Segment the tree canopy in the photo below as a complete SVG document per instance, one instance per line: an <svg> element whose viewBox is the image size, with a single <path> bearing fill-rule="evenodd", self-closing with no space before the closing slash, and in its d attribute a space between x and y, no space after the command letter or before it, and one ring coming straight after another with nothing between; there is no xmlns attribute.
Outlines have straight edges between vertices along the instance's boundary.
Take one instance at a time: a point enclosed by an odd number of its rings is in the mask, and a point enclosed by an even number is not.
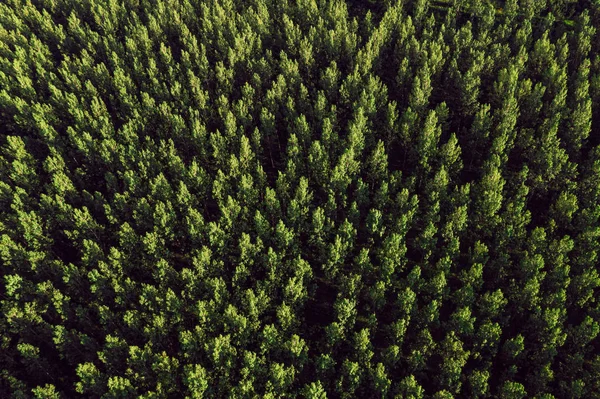
<svg viewBox="0 0 600 399"><path fill-rule="evenodd" d="M232 0L6 0L0 3L0 392L2 398L475 398L600 398L600 1L461 0L253 0L239 3Z"/></svg>

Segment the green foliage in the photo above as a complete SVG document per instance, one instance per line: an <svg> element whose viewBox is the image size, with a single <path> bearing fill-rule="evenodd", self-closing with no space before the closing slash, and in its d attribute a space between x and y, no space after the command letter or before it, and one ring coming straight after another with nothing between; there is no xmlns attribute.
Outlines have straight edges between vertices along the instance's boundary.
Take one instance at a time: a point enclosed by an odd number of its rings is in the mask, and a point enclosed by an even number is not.
<svg viewBox="0 0 600 399"><path fill-rule="evenodd" d="M598 242L600 238L600 124L600 6L597 1L504 1L350 0L253 2L165 0L91 0L84 2L10 0L0 3L0 392L2 398L138 397L325 398L485 398L593 398L600 395Z"/></svg>

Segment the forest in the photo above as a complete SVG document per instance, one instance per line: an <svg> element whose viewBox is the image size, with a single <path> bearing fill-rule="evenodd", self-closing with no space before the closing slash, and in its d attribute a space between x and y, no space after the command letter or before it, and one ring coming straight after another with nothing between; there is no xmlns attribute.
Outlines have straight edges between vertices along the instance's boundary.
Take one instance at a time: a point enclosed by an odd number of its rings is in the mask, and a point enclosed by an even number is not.
<svg viewBox="0 0 600 399"><path fill-rule="evenodd" d="M1 0L0 5L0 398L173 398L442 399L463 398L600 399L600 0Z"/></svg>

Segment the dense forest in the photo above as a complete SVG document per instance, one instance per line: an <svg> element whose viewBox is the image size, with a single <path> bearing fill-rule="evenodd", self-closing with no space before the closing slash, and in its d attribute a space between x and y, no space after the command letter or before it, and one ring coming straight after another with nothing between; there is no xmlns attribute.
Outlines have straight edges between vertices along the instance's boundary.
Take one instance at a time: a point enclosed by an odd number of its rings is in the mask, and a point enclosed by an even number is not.
<svg viewBox="0 0 600 399"><path fill-rule="evenodd" d="M0 398L9 398L531 398L600 398L600 0L247 0L1 0L0 5Z"/></svg>

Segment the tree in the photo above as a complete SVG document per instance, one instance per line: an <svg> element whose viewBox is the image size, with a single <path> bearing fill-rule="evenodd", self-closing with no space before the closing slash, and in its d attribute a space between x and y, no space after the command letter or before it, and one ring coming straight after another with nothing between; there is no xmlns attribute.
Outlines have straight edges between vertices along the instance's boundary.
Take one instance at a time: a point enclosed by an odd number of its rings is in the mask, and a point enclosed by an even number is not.
<svg viewBox="0 0 600 399"><path fill-rule="evenodd" d="M503 200L503 189L505 182L498 167L499 158L493 155L480 182L475 186L474 193L474 208L475 213L474 217L475 225L474 227L481 230L485 234L490 235L492 231L500 221L497 213L501 208Z"/></svg>
<svg viewBox="0 0 600 399"><path fill-rule="evenodd" d="M487 394L489 387L488 381L491 374L487 371L476 370L468 377L471 393L475 397L483 397Z"/></svg>
<svg viewBox="0 0 600 399"><path fill-rule="evenodd" d="M135 395L136 391L131 382L128 378L118 376L113 377L109 377L107 386L108 390L104 396L108 398L114 399L119 398L125 398L129 395Z"/></svg>
<svg viewBox="0 0 600 399"><path fill-rule="evenodd" d="M424 174L425 173L429 172L430 168L429 160L433 157L441 134L441 129L438 124L438 119L435 111L431 110L426 116L422 131L418 136L416 140L416 150L418 154L420 167Z"/></svg>
<svg viewBox="0 0 600 399"><path fill-rule="evenodd" d="M47 384L43 386L44 387L39 386L33 389L32 390L36 398L43 399L41 398L55 399L59 399L60 397L59 393L56 390L55 386L51 384Z"/></svg>
<svg viewBox="0 0 600 399"><path fill-rule="evenodd" d="M499 393L499 397L509 399L520 399L526 397L527 394L522 384L516 382L510 381L506 381L502 386Z"/></svg>
<svg viewBox="0 0 600 399"><path fill-rule="evenodd" d="M361 369L358 363L353 362L346 359L343 363L341 369L341 373L340 377L336 380L336 389L339 394L345 398L352 397L359 386L361 382L362 378L362 374Z"/></svg>
<svg viewBox="0 0 600 399"><path fill-rule="evenodd" d="M462 369L465 365L470 354L470 352L463 349L463 344L453 331L451 331L444 340L441 345L441 349L444 359L441 366L441 386L445 387L451 392L459 393L462 385L460 377L462 373Z"/></svg>
<svg viewBox="0 0 600 399"><path fill-rule="evenodd" d="M324 389L320 381L316 381L306 385L304 389L304 394L306 398L313 399L326 399L327 397L326 391Z"/></svg>

